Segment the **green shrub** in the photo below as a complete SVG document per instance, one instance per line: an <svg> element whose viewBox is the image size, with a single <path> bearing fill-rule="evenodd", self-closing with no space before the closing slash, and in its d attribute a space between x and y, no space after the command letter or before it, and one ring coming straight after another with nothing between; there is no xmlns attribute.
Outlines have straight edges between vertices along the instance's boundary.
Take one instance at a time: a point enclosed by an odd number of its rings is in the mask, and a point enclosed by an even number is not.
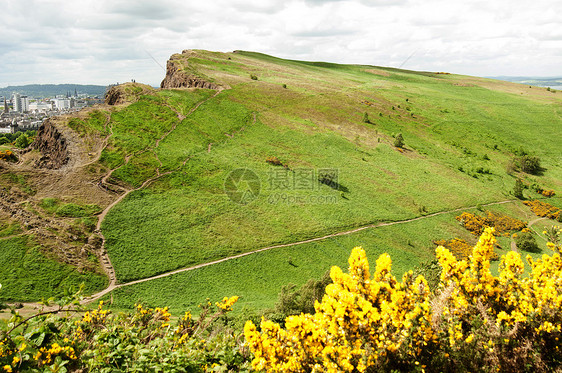
<svg viewBox="0 0 562 373"><path fill-rule="evenodd" d="M534 156L525 155L518 158L517 162L521 170L522 171L526 173L535 175L541 172L542 169L540 159L539 157L535 156Z"/></svg>
<svg viewBox="0 0 562 373"><path fill-rule="evenodd" d="M362 118L363 123L371 123L367 112L365 112L363 116L363 120Z"/></svg>
<svg viewBox="0 0 562 373"><path fill-rule="evenodd" d="M520 232L516 238L516 242L517 248L524 251L536 253L541 251L535 239L534 235L530 232Z"/></svg>
<svg viewBox="0 0 562 373"><path fill-rule="evenodd" d="M251 74L250 77L252 80L258 80L258 79L257 75L253 74Z"/></svg>
<svg viewBox="0 0 562 373"><path fill-rule="evenodd" d="M278 297L278 301L275 307L275 311L285 316L293 315L297 315L301 313L315 313L314 305L317 300L320 301L325 291L326 286L333 282L332 281L328 270L320 280L310 279L298 289L295 284L290 284L283 286Z"/></svg>
<svg viewBox="0 0 562 373"><path fill-rule="evenodd" d="M195 317L188 311L180 318L173 321L167 307L149 308L139 303L132 313L115 313L105 308L103 302L92 309L81 308L78 294L63 297L55 311L35 314L25 319L13 310L12 321L0 324L0 371L5 372L174 372L180 373L227 372L249 372L249 354L238 334L225 325L228 320L228 313L238 297L224 298L221 302L201 304L199 317Z"/></svg>
<svg viewBox="0 0 562 373"><path fill-rule="evenodd" d="M27 135L25 134L23 134L19 136L14 143L14 147L15 146L22 149L28 147L31 142Z"/></svg>
<svg viewBox="0 0 562 373"><path fill-rule="evenodd" d="M398 133L395 138L394 142L394 146L400 148L402 148L403 147L405 143L404 144L404 139L401 133Z"/></svg>
<svg viewBox="0 0 562 373"><path fill-rule="evenodd" d="M524 199L523 193L524 185L520 178L516 179L514 188L513 193L516 198L520 199Z"/></svg>

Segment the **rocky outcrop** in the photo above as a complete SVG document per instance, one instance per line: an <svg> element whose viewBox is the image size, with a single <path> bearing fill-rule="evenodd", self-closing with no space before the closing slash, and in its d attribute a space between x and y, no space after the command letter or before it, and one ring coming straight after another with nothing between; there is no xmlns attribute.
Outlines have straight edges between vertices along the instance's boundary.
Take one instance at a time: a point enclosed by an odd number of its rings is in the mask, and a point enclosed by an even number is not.
<svg viewBox="0 0 562 373"><path fill-rule="evenodd" d="M167 69L165 78L161 83L160 87L165 89L178 88L200 88L217 90L223 88L219 85L208 81L196 75L187 73L184 67L184 63L189 63L189 57L194 53L189 50L185 50L180 54L173 55L167 63Z"/></svg>
<svg viewBox="0 0 562 373"><path fill-rule="evenodd" d="M58 130L54 124L48 118L41 126L38 131L35 139L31 146L32 148L40 151L42 155L40 159L37 161L36 166L43 168L54 169L58 169L67 163L69 159L69 154L67 146L67 141Z"/></svg>
<svg viewBox="0 0 562 373"><path fill-rule="evenodd" d="M116 105L121 104L125 102L125 95L124 95L122 90L118 89L118 87L111 87L106 93L104 98L104 102L109 105Z"/></svg>
<svg viewBox="0 0 562 373"><path fill-rule="evenodd" d="M135 102L143 95L148 94L154 91L154 89L148 85L137 83L126 83L116 86L112 86L106 93L104 99L105 103L109 105L117 105L130 103Z"/></svg>

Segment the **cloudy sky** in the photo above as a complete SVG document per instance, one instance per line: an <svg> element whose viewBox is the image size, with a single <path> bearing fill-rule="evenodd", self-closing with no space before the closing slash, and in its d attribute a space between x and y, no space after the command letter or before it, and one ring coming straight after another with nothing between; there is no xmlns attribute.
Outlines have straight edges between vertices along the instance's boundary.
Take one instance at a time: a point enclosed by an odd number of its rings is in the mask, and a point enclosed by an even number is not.
<svg viewBox="0 0 562 373"><path fill-rule="evenodd" d="M187 49L205 49L217 51L250 50L285 58L398 67L417 70L442 71L482 76L562 76L562 2L558 0L463 0L136 0L1 0L0 13L0 86L36 83L54 83L107 84L132 80L158 85L164 75L163 67L171 54Z"/></svg>

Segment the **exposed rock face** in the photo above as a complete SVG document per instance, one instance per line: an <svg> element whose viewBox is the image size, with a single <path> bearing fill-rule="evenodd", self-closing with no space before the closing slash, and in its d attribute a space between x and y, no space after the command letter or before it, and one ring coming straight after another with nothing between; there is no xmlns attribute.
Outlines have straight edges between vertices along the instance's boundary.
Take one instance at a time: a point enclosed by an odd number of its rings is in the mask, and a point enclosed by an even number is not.
<svg viewBox="0 0 562 373"><path fill-rule="evenodd" d="M61 167L67 163L69 159L69 154L66 140L50 120L46 120L40 128L34 141L31 145L31 147L40 151L42 156L37 162L37 166L42 168L57 169Z"/></svg>
<svg viewBox="0 0 562 373"><path fill-rule="evenodd" d="M136 102L141 96L149 93L155 90L151 87L145 84L135 83L130 82L111 87L106 93L104 99L105 103L109 105L116 105L129 103Z"/></svg>
<svg viewBox="0 0 562 373"><path fill-rule="evenodd" d="M188 61L189 57L192 53L188 50L184 50L181 55L177 54L172 56L167 63L167 70L165 78L161 83L160 87L165 89L178 88L202 88L216 90L222 88L217 84L206 81L198 76L186 73L183 68L183 62Z"/></svg>
<svg viewBox="0 0 562 373"><path fill-rule="evenodd" d="M123 91L121 90L117 87L111 87L106 93L104 99L105 103L109 105L116 105L124 103L126 99Z"/></svg>

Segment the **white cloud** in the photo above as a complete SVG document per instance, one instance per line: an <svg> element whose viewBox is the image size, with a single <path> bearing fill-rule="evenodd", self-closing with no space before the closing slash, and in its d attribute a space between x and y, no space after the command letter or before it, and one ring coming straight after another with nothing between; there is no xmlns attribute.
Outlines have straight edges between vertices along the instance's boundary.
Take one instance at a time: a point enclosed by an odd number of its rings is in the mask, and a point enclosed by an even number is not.
<svg viewBox="0 0 562 373"><path fill-rule="evenodd" d="M0 62L0 86L28 83L61 83L65 82L107 84L132 79L158 85L164 74L161 67L171 54L190 48L229 51L237 49L252 50L286 58L347 63L373 64L398 67L406 61L404 69L441 70L474 75L562 75L562 22L560 18L562 4L557 0L511 0L458 2L443 0L313 0L209 0L202 2L179 0L91 0L73 2L60 0L5 0L0 15Z"/></svg>

